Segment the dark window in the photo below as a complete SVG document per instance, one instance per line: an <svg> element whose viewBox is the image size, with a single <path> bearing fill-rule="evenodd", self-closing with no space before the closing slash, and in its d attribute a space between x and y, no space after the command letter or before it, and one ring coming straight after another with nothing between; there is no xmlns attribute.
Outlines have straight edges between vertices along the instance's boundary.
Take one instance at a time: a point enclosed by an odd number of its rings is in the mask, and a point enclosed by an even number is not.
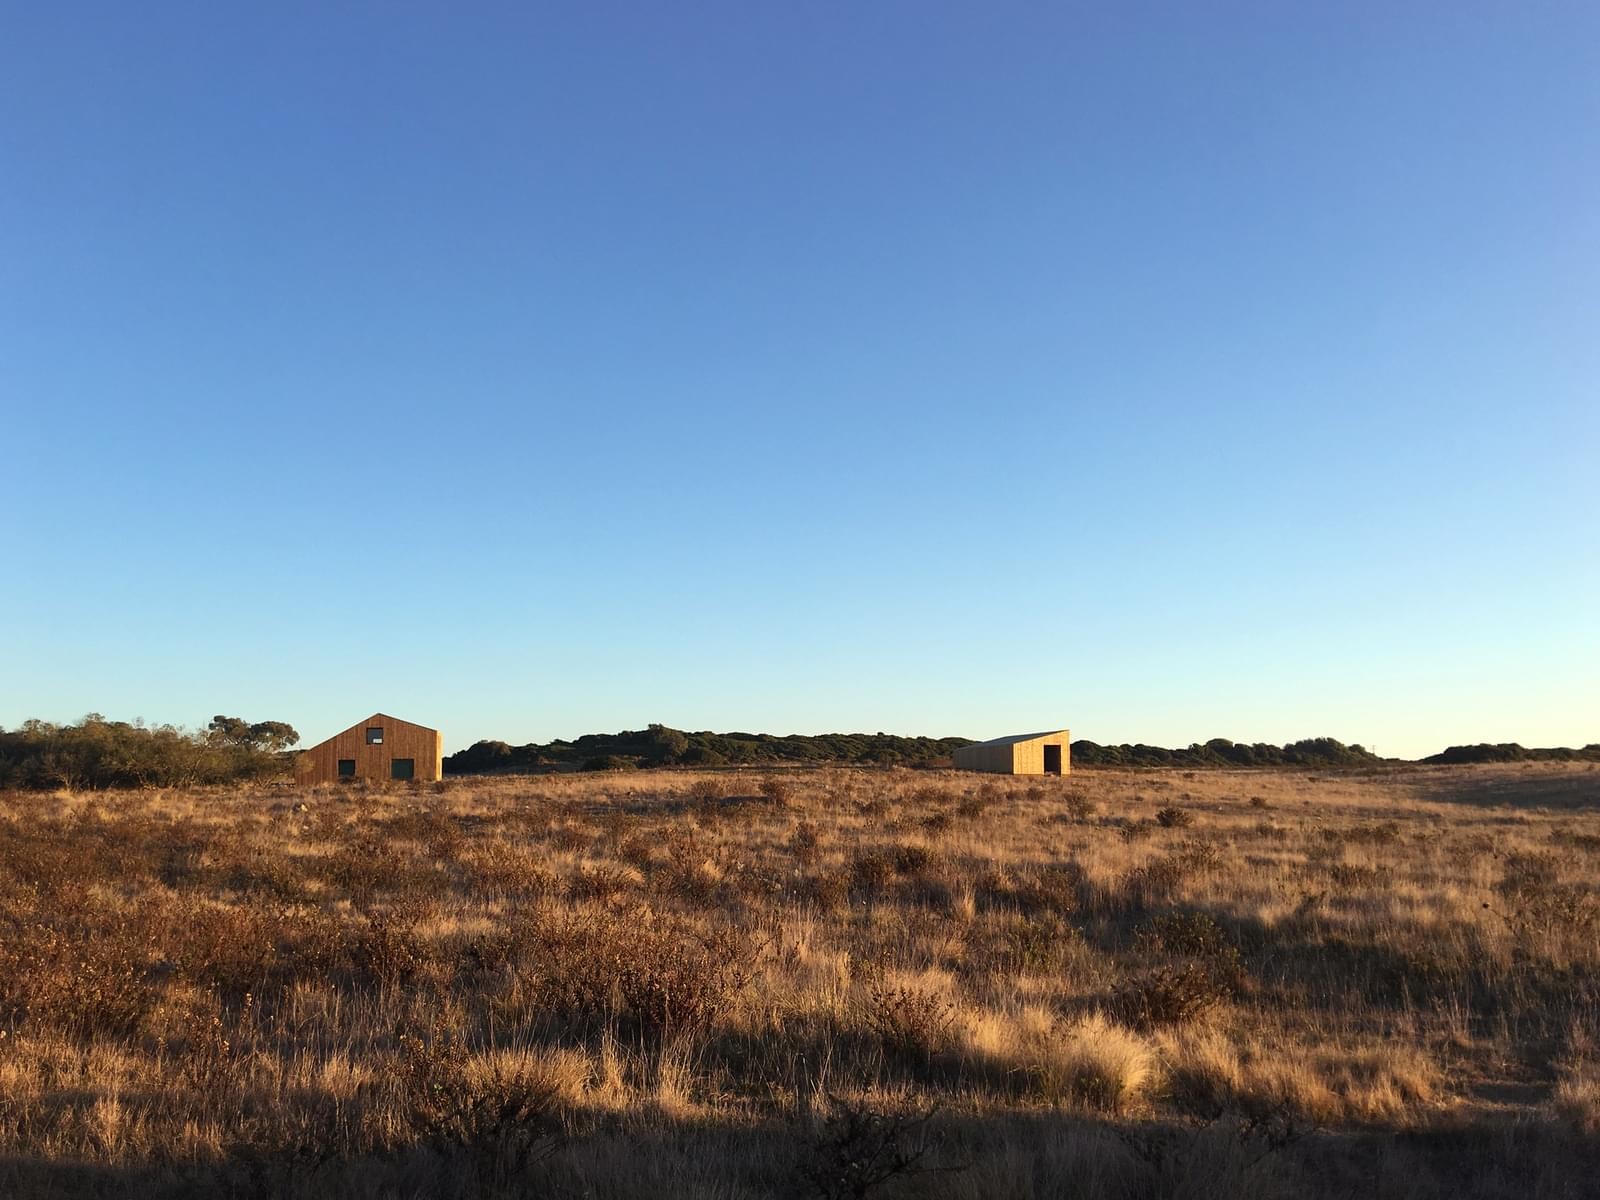
<svg viewBox="0 0 1600 1200"><path fill-rule="evenodd" d="M337 766L337 772L340 777L354 777L356 772L356 764L354 759L339 759Z"/></svg>
<svg viewBox="0 0 1600 1200"><path fill-rule="evenodd" d="M384 731L382 727L369 727L366 731L366 743L370 745L381 745L384 741Z"/></svg>
<svg viewBox="0 0 1600 1200"><path fill-rule="evenodd" d="M391 768L391 778L397 780L411 780L414 776L414 759L392 759Z"/></svg>

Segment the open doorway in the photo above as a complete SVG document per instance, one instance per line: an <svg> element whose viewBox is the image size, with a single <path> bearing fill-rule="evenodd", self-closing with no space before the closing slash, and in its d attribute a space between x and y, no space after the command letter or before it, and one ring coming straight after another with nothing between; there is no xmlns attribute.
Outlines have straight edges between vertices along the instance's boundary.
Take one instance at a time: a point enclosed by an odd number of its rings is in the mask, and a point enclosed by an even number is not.
<svg viewBox="0 0 1600 1200"><path fill-rule="evenodd" d="M1044 773L1050 775L1062 775L1062 746L1045 744L1043 748Z"/></svg>

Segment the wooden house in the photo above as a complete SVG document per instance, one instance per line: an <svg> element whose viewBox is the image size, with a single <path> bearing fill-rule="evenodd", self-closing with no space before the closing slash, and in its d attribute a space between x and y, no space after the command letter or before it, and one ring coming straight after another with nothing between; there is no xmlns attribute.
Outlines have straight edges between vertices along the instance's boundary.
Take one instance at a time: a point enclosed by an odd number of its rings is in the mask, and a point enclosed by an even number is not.
<svg viewBox="0 0 1600 1200"><path fill-rule="evenodd" d="M379 713L300 753L296 761L296 780L303 783L334 782L345 779L438 781L442 774L443 742L441 732Z"/></svg>
<svg viewBox="0 0 1600 1200"><path fill-rule="evenodd" d="M1070 771L1070 730L1001 737L959 748L954 753L954 765L959 769L1015 775L1067 775Z"/></svg>

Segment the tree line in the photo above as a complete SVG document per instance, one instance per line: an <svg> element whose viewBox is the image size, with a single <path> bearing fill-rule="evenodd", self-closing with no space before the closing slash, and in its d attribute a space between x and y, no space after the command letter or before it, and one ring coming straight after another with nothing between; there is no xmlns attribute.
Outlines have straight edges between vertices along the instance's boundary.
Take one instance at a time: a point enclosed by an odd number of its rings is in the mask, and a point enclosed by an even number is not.
<svg viewBox="0 0 1600 1200"><path fill-rule="evenodd" d="M1478 744L1451 746L1441 753L1419 760L1428 764L1467 764L1535 761L1600 762L1600 743L1592 743L1576 749L1567 747L1527 748L1515 743L1503 743L1497 744L1482 743Z"/></svg>
<svg viewBox="0 0 1600 1200"><path fill-rule="evenodd" d="M1224 738L1216 738L1181 749L1172 749L1142 744L1100 745L1091 741L1076 741L1071 744L1072 765L1089 767L1180 768L1188 769L1300 767L1313 768L1358 767L1382 764L1387 761L1358 744L1347 745L1333 738L1319 737L1277 745L1266 743L1236 743Z"/></svg>
<svg viewBox="0 0 1600 1200"><path fill-rule="evenodd" d="M122 787L168 787L230 783L270 778L288 772L291 749L301 738L291 725L280 721L251 722L218 714L203 730L191 731L175 726L110 720L93 712L72 725L30 720L15 730L0 729L0 787L77 790Z"/></svg>
<svg viewBox="0 0 1600 1200"><path fill-rule="evenodd" d="M955 749L972 744L972 739L911 737L888 734L775 735L740 733L685 732L655 723L643 730L585 735L576 739L513 746L505 742L484 740L443 760L447 774L511 773L547 770L621 770L667 766L694 766L838 763L860 765L950 766ZM1146 745L1105 746L1086 740L1071 742L1071 760L1075 766L1148 768L1299 767L1322 768L1367 766L1387 762L1359 745L1346 745L1333 738L1307 739L1283 745L1236 743L1220 738L1179 750Z"/></svg>
<svg viewBox="0 0 1600 1200"><path fill-rule="evenodd" d="M98 789L118 787L168 787L258 781L287 775L299 735L290 724L217 715L202 729L118 721L93 713L70 725L31 719L15 730L0 729L0 787L35 789ZM931 738L884 734L771 735L740 732L687 732L654 723L645 729L515 746L485 739L444 759L446 774L522 773L555 770L624 770L670 766L777 765L950 766L955 749L973 743L962 737ZM1174 749L1142 744L1102 745L1085 739L1071 742L1071 761L1075 767L1204 769L1293 767L1317 769L1366 767L1399 761L1381 758L1362 746L1322 736L1279 745L1237 743L1221 738ZM1600 743L1575 748L1532 748L1508 743L1454 746L1419 761L1426 764L1556 761L1600 762Z"/></svg>
<svg viewBox="0 0 1600 1200"><path fill-rule="evenodd" d="M584 735L576 739L514 746L502 741L483 740L444 759L444 770L451 774L518 772L560 769L612 770L669 766L700 766L781 764L932 765L948 761L956 748L970 743L970 739L911 737L884 733L868 734L777 735L738 732L722 733L681 731L653 723L643 730Z"/></svg>

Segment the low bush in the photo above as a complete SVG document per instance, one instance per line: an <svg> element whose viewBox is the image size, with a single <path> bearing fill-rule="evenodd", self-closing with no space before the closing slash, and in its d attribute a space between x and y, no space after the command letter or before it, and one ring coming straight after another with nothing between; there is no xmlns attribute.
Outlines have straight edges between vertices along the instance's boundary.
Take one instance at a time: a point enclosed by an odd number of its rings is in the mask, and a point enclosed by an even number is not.
<svg viewBox="0 0 1600 1200"><path fill-rule="evenodd" d="M1205 966L1197 963L1188 963L1176 967L1166 966L1158 967L1120 986L1113 997L1112 1010L1118 1019L1134 1028L1146 1030L1162 1026L1182 1025L1203 1017L1227 998L1226 989Z"/></svg>
<svg viewBox="0 0 1600 1200"><path fill-rule="evenodd" d="M868 897L875 897L881 893L894 875L896 864L895 855L882 848L868 848L855 853L849 860L849 871L852 889Z"/></svg>
<svg viewBox="0 0 1600 1200"><path fill-rule="evenodd" d="M1062 802L1066 813L1073 821L1081 823L1087 821L1097 813L1099 807L1083 793L1076 791L1070 791L1064 795Z"/></svg>
<svg viewBox="0 0 1600 1200"><path fill-rule="evenodd" d="M831 1097L830 1112L810 1139L811 1158L800 1171L820 1200L862 1200L883 1185L930 1170L926 1161L943 1141L928 1127L934 1110L917 1113L885 1112Z"/></svg>
<svg viewBox="0 0 1600 1200"><path fill-rule="evenodd" d="M1082 932L1056 915L1032 916L1017 915L1000 921L986 952L973 964L985 971L999 972L1006 976L1025 974L1047 974L1060 969L1069 954L1082 947L1084 943Z"/></svg>
<svg viewBox="0 0 1600 1200"><path fill-rule="evenodd" d="M913 843L899 845L893 852L893 867L896 872L903 875L913 875L928 869L936 857L928 847Z"/></svg>
<svg viewBox="0 0 1600 1200"><path fill-rule="evenodd" d="M543 999L552 1008L598 1021L613 1017L628 1021L643 1035L653 1039L706 1028L725 1012L743 991L758 968L764 945L736 927L691 923L641 909L604 915L552 914L532 930Z"/></svg>
<svg viewBox="0 0 1600 1200"><path fill-rule="evenodd" d="M688 788L688 796L697 808L718 808L728 793L724 781L716 777L707 776L695 779Z"/></svg>
<svg viewBox="0 0 1600 1200"><path fill-rule="evenodd" d="M952 1003L937 995L908 987L880 985L869 990L863 1012L863 1023L888 1052L904 1056L927 1058L951 1045L956 1031L957 1010Z"/></svg>
<svg viewBox="0 0 1600 1200"><path fill-rule="evenodd" d="M1055 1025L1026 1049L1032 1088L1043 1099L1057 1103L1073 1103L1113 1114L1128 1114L1145 1105L1159 1068L1153 1048L1143 1038L1097 1014L1077 1021Z"/></svg>
<svg viewBox="0 0 1600 1200"><path fill-rule="evenodd" d="M1154 821L1147 818L1140 818L1123 824L1119 830L1119 835L1124 842L1131 843L1144 839L1150 836L1158 826Z"/></svg>
<svg viewBox="0 0 1600 1200"><path fill-rule="evenodd" d="M811 866L818 860L821 835L819 827L811 821L801 821L796 824L791 832L788 844L790 850L797 862L804 866Z"/></svg>
<svg viewBox="0 0 1600 1200"><path fill-rule="evenodd" d="M763 777L759 786L760 793L772 807L783 808L790 804L794 791L793 783L776 775Z"/></svg>
<svg viewBox="0 0 1600 1200"><path fill-rule="evenodd" d="M479 1152L472 1160L489 1174L478 1183L506 1183L521 1177L531 1165L554 1150L564 1135L563 1116L581 1096L588 1068L581 1057L569 1051L470 1053L456 1032L437 1028L427 1035L400 1034L397 1080L403 1094L403 1113L411 1138L445 1152L467 1150Z"/></svg>
<svg viewBox="0 0 1600 1200"><path fill-rule="evenodd" d="M1135 931L1134 952L1142 957L1163 957L1170 960L1196 962L1209 973L1220 989L1231 990L1239 984L1243 974L1242 958L1237 945L1210 915L1197 912L1173 912L1156 915Z"/></svg>

